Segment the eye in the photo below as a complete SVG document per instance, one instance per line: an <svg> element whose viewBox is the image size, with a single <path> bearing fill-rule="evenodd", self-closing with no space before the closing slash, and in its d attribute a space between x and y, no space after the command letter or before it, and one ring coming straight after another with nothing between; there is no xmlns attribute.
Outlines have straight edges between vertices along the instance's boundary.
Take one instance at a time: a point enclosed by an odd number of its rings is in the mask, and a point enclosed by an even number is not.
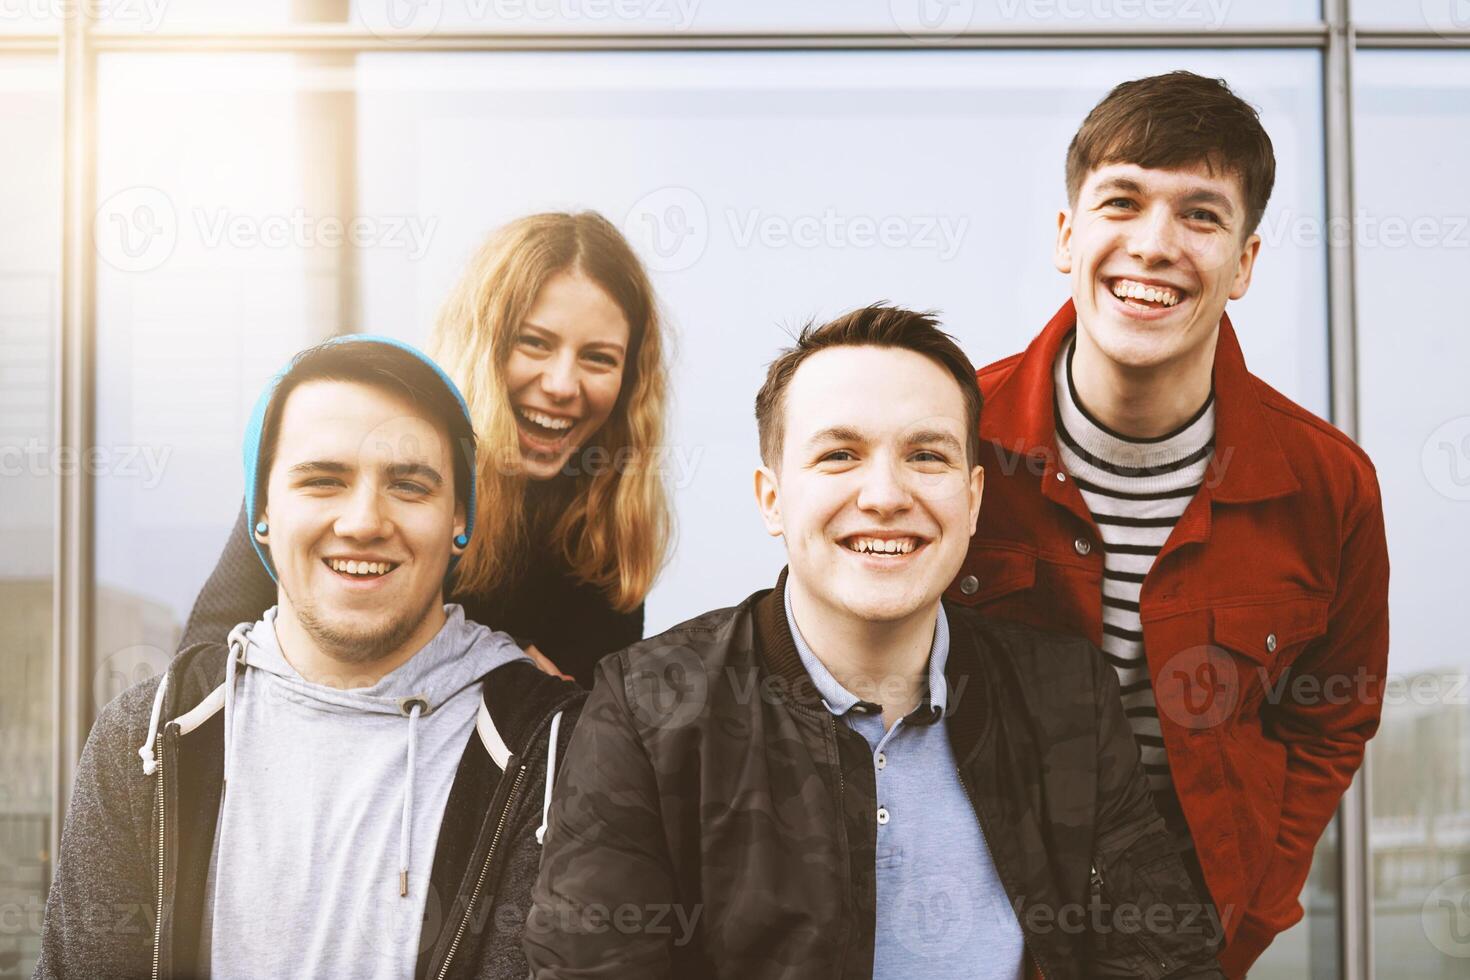
<svg viewBox="0 0 1470 980"><path fill-rule="evenodd" d="M1103 207L1112 207L1129 208L1133 206L1133 201L1127 198L1117 197L1104 202Z"/></svg>
<svg viewBox="0 0 1470 980"><path fill-rule="evenodd" d="M518 343L522 346L528 347L534 350L549 350L550 346L544 339L538 336L527 333L522 333L518 339Z"/></svg>
<svg viewBox="0 0 1470 980"><path fill-rule="evenodd" d="M403 480L392 483L390 488L396 491L422 496L430 493L429 488L422 484L408 480Z"/></svg>
<svg viewBox="0 0 1470 980"><path fill-rule="evenodd" d="M920 462L927 462L948 463L948 458L939 452L931 450L919 450L912 455L914 459Z"/></svg>
<svg viewBox="0 0 1470 980"><path fill-rule="evenodd" d="M1220 218L1214 212L1204 209L1194 209L1186 213L1186 217L1191 220L1205 221L1217 224L1221 223Z"/></svg>
<svg viewBox="0 0 1470 980"><path fill-rule="evenodd" d="M852 461L856 459L855 455L852 451L843 449L834 450L823 455L820 460L822 462L843 462Z"/></svg>
<svg viewBox="0 0 1470 980"><path fill-rule="evenodd" d="M307 488L320 489L338 487L344 486L343 482L337 478L327 477L319 477L306 480L300 486Z"/></svg>
<svg viewBox="0 0 1470 980"><path fill-rule="evenodd" d="M588 359L600 365L613 368L618 366L618 359L614 356L605 352L591 352L586 355Z"/></svg>

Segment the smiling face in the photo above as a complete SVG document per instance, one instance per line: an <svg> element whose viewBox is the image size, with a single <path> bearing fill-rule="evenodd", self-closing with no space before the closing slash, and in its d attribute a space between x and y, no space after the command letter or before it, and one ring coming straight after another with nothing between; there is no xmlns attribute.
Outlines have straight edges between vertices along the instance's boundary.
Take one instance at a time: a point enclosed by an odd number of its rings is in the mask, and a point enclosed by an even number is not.
<svg viewBox="0 0 1470 980"><path fill-rule="evenodd" d="M1126 162L1102 165L1085 176L1072 210L1059 213L1055 260L1058 270L1069 276L1078 319L1079 344L1090 344L1123 369L1168 369L1201 361L1212 363L1214 338L1227 301L1245 296L1261 237L1242 235L1248 217L1240 181L1234 174L1201 166L1191 169L1146 169Z"/></svg>
<svg viewBox="0 0 1470 980"><path fill-rule="evenodd" d="M610 416L622 387L631 329L621 309L606 291L584 275L571 271L557 274L545 282L517 335L505 367L506 382L518 429L520 451L525 473L533 479L548 480L561 472L574 452L591 438Z"/></svg>
<svg viewBox="0 0 1470 980"><path fill-rule="evenodd" d="M453 549L452 538L465 530L464 511L456 502L449 433L426 418L411 402L375 387L347 381L309 381L291 391L284 406L268 480L265 512L269 534L256 538L268 546L279 580L280 617L298 623L323 653L342 663L366 663L423 646L442 626L442 585Z"/></svg>
<svg viewBox="0 0 1470 980"><path fill-rule="evenodd" d="M784 432L778 468L761 467L756 474L757 497L769 533L784 536L792 583L828 615L867 622L894 622L930 612L962 564L978 516L984 471L965 460L966 407L957 382L943 367L921 354L902 348L842 346L816 352L800 364L784 395Z"/></svg>

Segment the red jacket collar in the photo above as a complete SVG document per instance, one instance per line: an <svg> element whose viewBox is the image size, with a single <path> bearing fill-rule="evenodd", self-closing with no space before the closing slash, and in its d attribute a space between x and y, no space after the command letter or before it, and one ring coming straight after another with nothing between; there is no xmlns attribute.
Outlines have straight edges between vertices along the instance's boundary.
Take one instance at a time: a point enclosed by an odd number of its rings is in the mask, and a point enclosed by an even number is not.
<svg viewBox="0 0 1470 980"><path fill-rule="evenodd" d="M1221 317L1213 372L1216 407L1216 455L1206 480L1214 480L1212 499L1229 503L1247 503L1282 496L1299 490L1301 485L1270 427L1257 387L1259 383L1249 372L1228 315ZM1005 450L1056 459L1053 366L1065 340L1076 327L1075 308L1070 298L1026 349L1000 383L987 391L980 429L981 438L995 443ZM986 377L999 366L978 371L981 386L986 389Z"/></svg>

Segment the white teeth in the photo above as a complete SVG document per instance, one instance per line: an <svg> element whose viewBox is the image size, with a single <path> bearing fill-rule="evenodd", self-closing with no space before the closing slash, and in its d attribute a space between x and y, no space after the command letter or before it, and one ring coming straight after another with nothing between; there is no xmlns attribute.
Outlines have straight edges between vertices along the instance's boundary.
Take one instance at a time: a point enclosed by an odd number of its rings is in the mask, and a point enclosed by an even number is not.
<svg viewBox="0 0 1470 980"><path fill-rule="evenodd" d="M335 571L353 575L383 575L397 566L392 563L332 559L327 563Z"/></svg>
<svg viewBox="0 0 1470 980"><path fill-rule="evenodd" d="M564 431L570 429L574 424L573 419L557 418L535 410L520 408L520 414L527 419L538 425L551 429Z"/></svg>
<svg viewBox="0 0 1470 980"><path fill-rule="evenodd" d="M917 539L912 538L890 539L881 539L865 537L858 537L850 540L848 544L849 549L861 553L898 554L908 554L914 551L917 546Z"/></svg>
<svg viewBox="0 0 1470 980"><path fill-rule="evenodd" d="M1171 307L1180 303L1180 296L1176 291L1167 287L1153 287L1122 278L1113 284L1112 291L1115 296L1121 299L1131 298L1160 303L1167 307Z"/></svg>

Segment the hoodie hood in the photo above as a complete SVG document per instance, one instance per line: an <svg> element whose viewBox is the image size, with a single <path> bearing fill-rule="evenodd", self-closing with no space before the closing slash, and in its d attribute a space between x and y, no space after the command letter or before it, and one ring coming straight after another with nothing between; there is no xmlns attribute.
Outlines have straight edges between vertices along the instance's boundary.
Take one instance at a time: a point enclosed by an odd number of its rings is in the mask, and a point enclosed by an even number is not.
<svg viewBox="0 0 1470 980"><path fill-rule="evenodd" d="M254 536L253 529L258 516L256 491L261 479L261 442L266 415L281 381L292 369L301 355L298 354L275 374L257 399L246 427L243 444L245 512L247 516L245 532L248 540L274 581L277 577L268 553ZM474 430L473 419L462 393L445 371L428 355L411 345L397 339L379 335L353 334L332 338L319 346L325 347L343 344L378 344L392 347L409 353L431 368L457 403L465 419ZM472 460L469 469L465 538L472 538L476 511L476 480L475 467ZM451 554L448 571L452 572L459 558Z"/></svg>

